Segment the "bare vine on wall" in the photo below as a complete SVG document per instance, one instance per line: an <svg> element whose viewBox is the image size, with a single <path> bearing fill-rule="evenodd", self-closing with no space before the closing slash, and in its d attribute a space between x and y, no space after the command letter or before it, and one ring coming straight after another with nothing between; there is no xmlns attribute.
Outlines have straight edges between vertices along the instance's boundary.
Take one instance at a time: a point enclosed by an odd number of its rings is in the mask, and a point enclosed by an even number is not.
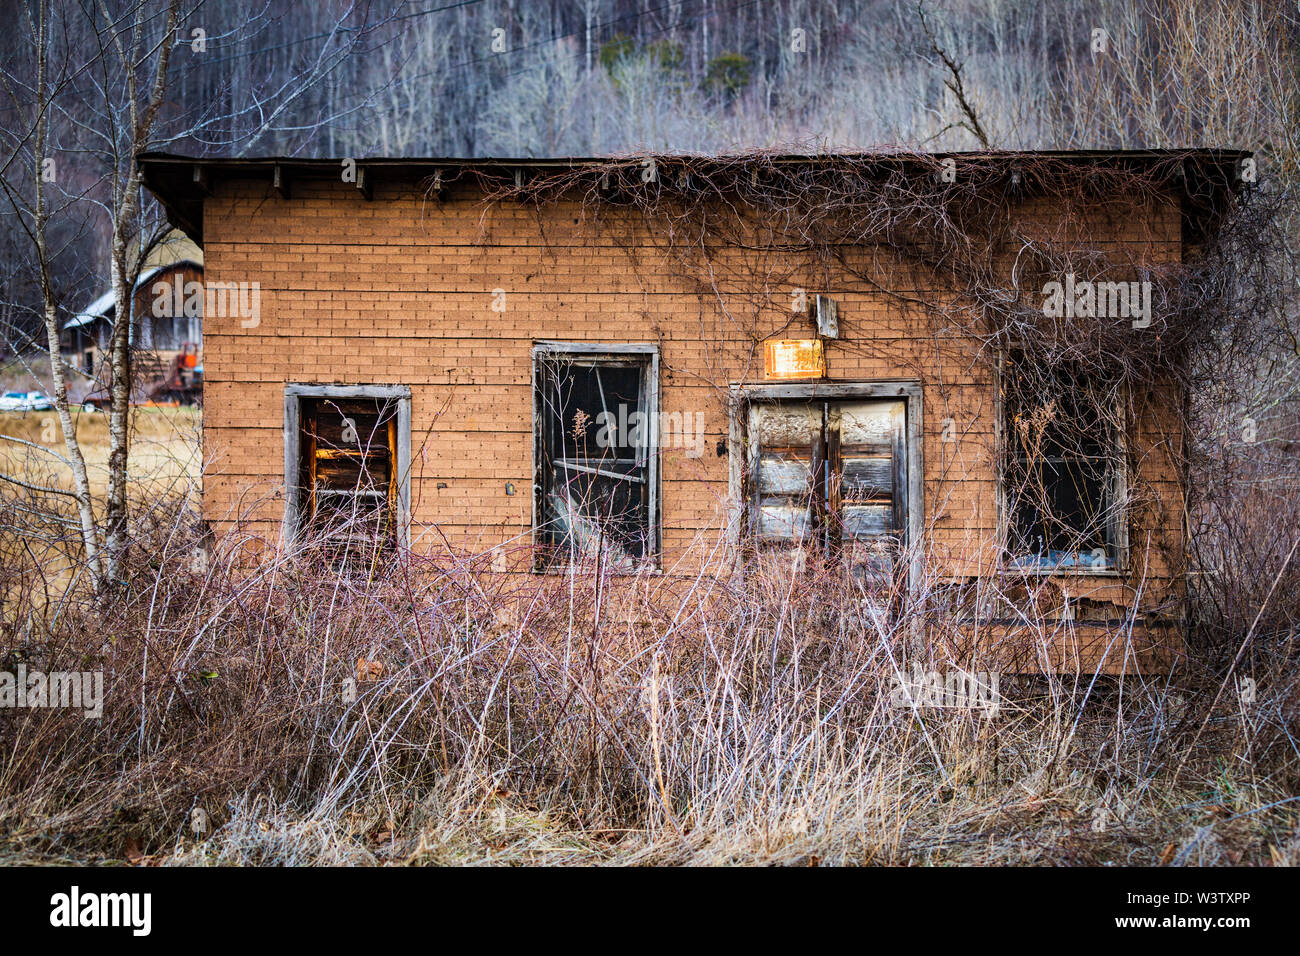
<svg viewBox="0 0 1300 956"><path fill-rule="evenodd" d="M792 292L809 288L878 297L896 313L911 347L850 335L833 344L838 353L900 363L943 397L972 379L1013 390L998 428L985 421L963 423L962 440L993 444L1011 506L1004 546L1070 553L1103 566L1118 560L1113 541L1133 528L1169 527L1200 507L1204 395L1228 408L1259 351L1269 347L1283 299L1277 260L1281 197L1242 181L1240 153L1169 152L1100 156L1018 153L828 155L812 158L761 152L732 157L636 156L557 169L467 172L486 203L524 203L535 209L543 241L558 248L573 240L568 219L544 212L560 203L571 203L580 235L602 238L625 252L632 278L648 287L668 274L697 293L701 339L714 345L705 376L723 403L728 380L761 376L761 342L774 335L808 331L808 318L791 310ZM1087 514L1087 534L1052 511L1083 506L1070 499L1070 484L1104 489L1107 513ZM1156 550L1170 580L1186 569L1187 541L1157 538L1129 544ZM1017 510L1033 516L1038 541L1017 540ZM437 185L454 189L454 174Z"/></svg>

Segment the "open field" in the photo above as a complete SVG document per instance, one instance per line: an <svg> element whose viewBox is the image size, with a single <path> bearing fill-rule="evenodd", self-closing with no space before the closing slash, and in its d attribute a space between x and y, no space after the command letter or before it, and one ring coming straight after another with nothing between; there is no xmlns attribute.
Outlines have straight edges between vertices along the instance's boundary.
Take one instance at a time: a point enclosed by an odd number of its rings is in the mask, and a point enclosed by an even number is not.
<svg viewBox="0 0 1300 956"><path fill-rule="evenodd" d="M191 408L137 407L131 413L130 477L153 492L181 491L199 481L201 469L200 443L201 411ZM54 456L67 456L57 416L53 411L39 412L0 412L0 436L10 436L50 450L54 455L12 441L0 441L0 470L36 484L71 489L71 470ZM107 485L108 415L73 410L79 440L94 491L101 495Z"/></svg>

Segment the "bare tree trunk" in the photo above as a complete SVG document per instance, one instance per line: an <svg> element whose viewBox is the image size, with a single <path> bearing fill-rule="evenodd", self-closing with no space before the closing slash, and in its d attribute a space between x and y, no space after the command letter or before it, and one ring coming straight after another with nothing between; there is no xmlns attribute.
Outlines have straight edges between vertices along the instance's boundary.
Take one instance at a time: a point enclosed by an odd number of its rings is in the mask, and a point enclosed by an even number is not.
<svg viewBox="0 0 1300 956"><path fill-rule="evenodd" d="M106 576L116 580L120 575L120 563L125 547L127 508L126 502L130 395L132 386L130 362L130 332L133 294L127 274L127 243L121 229L115 226L111 250L111 276L116 318L111 331L109 353L110 383L108 482L104 514L106 537Z"/></svg>
<svg viewBox="0 0 1300 956"><path fill-rule="evenodd" d="M98 544L98 530L95 520L88 474L69 409L67 389L60 349L58 316L50 272L50 256L47 239L49 213L47 209L43 163L48 142L48 128L50 111L47 107L48 85L48 2L41 4L37 31L37 116L34 178L35 200L35 241L40 274L40 282L54 403L64 438L68 464L72 472L81 533L87 564L96 589L103 583Z"/></svg>
<svg viewBox="0 0 1300 956"><path fill-rule="evenodd" d="M134 155L149 145L154 123L165 93L167 68L175 40L179 0L170 0L166 27L160 43L153 83L143 110L139 109L134 62L144 49L144 7L137 8L130 53L124 49L120 35L112 36L128 78L129 128L127 142L130 155L119 158L114 184L113 232L111 246L111 278L115 312L109 355L111 383L109 419L108 483L104 513L105 545L104 575L111 580L119 579L127 542L127 495L130 397L133 386L130 361L130 332L133 321L134 278L138 265L130 260L130 238L134 233L136 216L139 211L141 182Z"/></svg>

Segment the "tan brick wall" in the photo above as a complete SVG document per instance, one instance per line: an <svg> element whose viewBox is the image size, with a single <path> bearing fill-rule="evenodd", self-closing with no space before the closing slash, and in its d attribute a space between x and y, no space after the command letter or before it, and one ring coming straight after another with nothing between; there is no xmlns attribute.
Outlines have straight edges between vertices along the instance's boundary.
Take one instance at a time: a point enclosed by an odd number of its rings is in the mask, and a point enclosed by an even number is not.
<svg viewBox="0 0 1300 956"><path fill-rule="evenodd" d="M679 449L664 449L661 459L663 567L693 570L699 561L682 553L694 540L715 541L728 506L728 461L715 450L728 431L726 396L730 382L763 382L761 337L782 331L791 338L810 334L809 319L789 312L791 290L829 291L838 302L841 340L828 346L829 380L918 379L924 388L925 525L933 563L948 575L970 575L993 565L999 524L994 447L996 400L992 374L974 355L973 341L938 335L921 312L854 279L824 272L799 258L765 255L763 267L777 278L750 328L728 324L717 304L752 317L756 289L737 278L751 252L719 252L723 286L716 292L687 279L636 226L610 211L596 228L577 205L485 204L467 189L440 203L425 199L411 184L379 183L371 202L343 183L295 183L292 200L281 199L264 182L223 183L204 207L207 280L261 284L260 325L242 329L238 318L205 318L205 517L219 533L236 522L274 541L283 511L282 393L286 383L403 384L412 387L413 540L418 548L441 548L443 539L477 550L506 539L528 540L532 505L531 353L534 341L655 342L660 346L662 411L704 411L705 455L692 460ZM1167 453L1175 420L1150 414L1141 427L1140 469L1161 497L1153 538L1180 551L1181 501ZM1166 205L1091 223L1090 242L1104 229L1107 240L1154 262L1180 256L1178 209ZM1140 581L1152 601L1159 601L1172 569L1135 534L1130 579L1062 579L1066 590L1121 601ZM941 279L875 262L874 271L897 292L920 299L952 295ZM1051 208L1025 209L1047 236L1058 232ZM944 420L952 419L957 441L940 441ZM497 289L506 292L504 312L490 308Z"/></svg>

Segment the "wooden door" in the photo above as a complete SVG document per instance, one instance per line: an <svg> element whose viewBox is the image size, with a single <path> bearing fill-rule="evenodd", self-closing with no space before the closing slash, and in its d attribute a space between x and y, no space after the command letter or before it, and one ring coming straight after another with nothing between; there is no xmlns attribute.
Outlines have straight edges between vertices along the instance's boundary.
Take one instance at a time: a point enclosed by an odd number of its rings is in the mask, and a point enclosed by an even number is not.
<svg viewBox="0 0 1300 956"><path fill-rule="evenodd" d="M905 535L908 509L907 490L906 405L899 399L877 399L858 401L789 401L752 403L748 414L748 523L759 545L818 546L830 556L839 556L855 573L883 581L892 581Z"/></svg>

